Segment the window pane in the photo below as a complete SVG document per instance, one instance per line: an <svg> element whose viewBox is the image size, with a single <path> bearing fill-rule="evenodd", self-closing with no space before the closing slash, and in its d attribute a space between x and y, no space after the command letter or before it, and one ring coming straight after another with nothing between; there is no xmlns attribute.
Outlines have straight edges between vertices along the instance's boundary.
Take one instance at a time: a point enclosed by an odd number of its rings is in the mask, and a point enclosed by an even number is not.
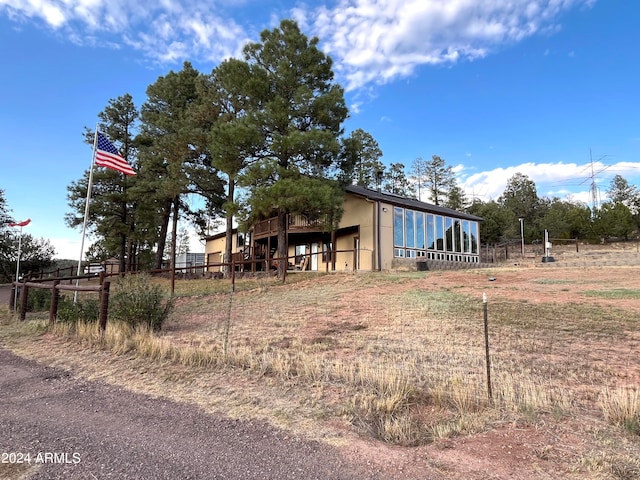
<svg viewBox="0 0 640 480"><path fill-rule="evenodd" d="M394 207L394 246L404 247L404 236L403 213L403 208Z"/></svg>
<svg viewBox="0 0 640 480"><path fill-rule="evenodd" d="M434 216L428 213L427 218L426 230L427 244L427 248L435 250L436 249L435 238L435 225Z"/></svg>
<svg viewBox="0 0 640 480"><path fill-rule="evenodd" d="M454 240L453 223L453 219L449 218L450 217L445 217L445 221L446 243L446 251L451 252L454 250Z"/></svg>
<svg viewBox="0 0 640 480"><path fill-rule="evenodd" d="M464 248L464 252L467 253L471 253L470 245L471 227L471 222L467 220L463 222L463 228Z"/></svg>
<svg viewBox="0 0 640 480"><path fill-rule="evenodd" d="M477 254L478 252L478 223L476 222L472 222L471 244L471 249L472 253Z"/></svg>
<svg viewBox="0 0 640 480"><path fill-rule="evenodd" d="M415 232L414 215L414 211L410 210L405 210L405 232L406 230L405 242L406 246L411 248L415 247Z"/></svg>
<svg viewBox="0 0 640 480"><path fill-rule="evenodd" d="M424 229L425 215L423 212L416 212L416 248L421 249L425 249L425 233Z"/></svg>
<svg viewBox="0 0 640 480"><path fill-rule="evenodd" d="M442 251L444 250L444 231L443 227L444 217L440 216L435 216L436 232L436 249Z"/></svg>
<svg viewBox="0 0 640 480"><path fill-rule="evenodd" d="M454 223L454 241L455 243L454 248L456 252L461 252L462 250L462 228L461 221L459 220L455 220Z"/></svg>

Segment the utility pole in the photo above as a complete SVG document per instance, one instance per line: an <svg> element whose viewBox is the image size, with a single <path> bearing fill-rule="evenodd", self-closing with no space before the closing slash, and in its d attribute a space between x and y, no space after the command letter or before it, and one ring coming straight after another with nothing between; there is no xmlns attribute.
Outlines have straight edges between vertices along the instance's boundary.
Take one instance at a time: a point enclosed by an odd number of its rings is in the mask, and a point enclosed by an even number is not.
<svg viewBox="0 0 640 480"><path fill-rule="evenodd" d="M520 224L521 242L521 253L523 260L524 258L524 232L523 228L524 218L520 217L519 220Z"/></svg>

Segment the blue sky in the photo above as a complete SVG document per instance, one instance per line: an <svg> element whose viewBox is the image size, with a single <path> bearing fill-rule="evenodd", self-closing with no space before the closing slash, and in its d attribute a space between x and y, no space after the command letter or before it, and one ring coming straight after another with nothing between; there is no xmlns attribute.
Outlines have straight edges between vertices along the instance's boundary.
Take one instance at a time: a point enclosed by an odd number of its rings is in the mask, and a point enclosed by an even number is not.
<svg viewBox="0 0 640 480"><path fill-rule="evenodd" d="M205 3L186 0L0 0L0 185L16 220L33 219L24 232L50 239L60 258L78 258L81 232L65 227L67 185L80 178L91 162L91 148L82 142L83 126L92 128L109 100L130 92L139 107L145 100L146 87L188 59L200 72L208 72L228 56L238 56L245 41L258 40L260 30L275 27L282 18L295 18L307 35L318 35L321 47L333 58L337 81L346 87L350 114L345 131L361 128L371 133L382 149L384 163L401 162L409 166L416 157L440 156L453 166L468 195L486 200L499 198L509 177L520 171L535 181L540 194L589 202L591 158L603 201L612 176L619 174L640 186L640 32L635 24L640 15L639 1L561 0L319 0L307 3L285 0L213 0Z"/></svg>

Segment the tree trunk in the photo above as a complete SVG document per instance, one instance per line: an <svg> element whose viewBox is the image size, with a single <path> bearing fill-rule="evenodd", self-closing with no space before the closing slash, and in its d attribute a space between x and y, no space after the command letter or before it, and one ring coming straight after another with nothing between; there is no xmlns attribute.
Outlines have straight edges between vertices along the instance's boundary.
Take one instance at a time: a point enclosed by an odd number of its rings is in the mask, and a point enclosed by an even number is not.
<svg viewBox="0 0 640 480"><path fill-rule="evenodd" d="M177 239L177 230L179 211L179 197L175 197L173 203L172 225L171 246L171 251L170 268L175 270L176 266L176 261Z"/></svg>
<svg viewBox="0 0 640 480"><path fill-rule="evenodd" d="M157 245L155 264L154 269L161 269L166 242L167 235L172 203L172 200L166 200L164 205L162 209L162 220Z"/></svg>
<svg viewBox="0 0 640 480"><path fill-rule="evenodd" d="M226 229L225 252L223 258L223 262L231 262L232 256L232 249L233 247L232 242L233 238L232 234L233 226L233 216L229 213L226 214ZM234 201L235 180L229 177L228 184L228 190L227 203L230 204ZM225 265L223 269L225 278L230 278L231 267Z"/></svg>
<svg viewBox="0 0 640 480"><path fill-rule="evenodd" d="M288 255L288 243L287 238L288 216L286 212L280 209L278 210L278 246L277 250L278 264L278 277L284 279L285 271L288 267L288 259L286 258Z"/></svg>
<svg viewBox="0 0 640 480"><path fill-rule="evenodd" d="M127 251L127 234L123 231L120 236L119 272L125 272L126 266L125 260ZM121 222L123 226L127 225L127 216L126 189L126 177L125 179L125 184L122 189L122 192L124 200L121 205Z"/></svg>

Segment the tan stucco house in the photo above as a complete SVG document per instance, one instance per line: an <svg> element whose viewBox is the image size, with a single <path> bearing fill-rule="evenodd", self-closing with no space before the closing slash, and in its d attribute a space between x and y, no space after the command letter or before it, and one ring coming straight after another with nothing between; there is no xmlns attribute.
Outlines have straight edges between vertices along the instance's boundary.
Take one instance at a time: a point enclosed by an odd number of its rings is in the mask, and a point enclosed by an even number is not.
<svg viewBox="0 0 640 480"><path fill-rule="evenodd" d="M353 185L346 187L342 217L336 230L332 232L325 231L321 224L311 221L303 215L292 215L289 219L288 228L289 262L291 268L322 271L385 270L401 268L415 268L418 262L430 260L470 263L478 263L480 250L479 237L479 226L482 218L412 199ZM238 265L245 260L244 269L261 270L272 267L277 245L277 218L256 222L246 234L233 230L233 254ZM205 256L208 264L221 263L225 248L225 232L206 238Z"/></svg>

